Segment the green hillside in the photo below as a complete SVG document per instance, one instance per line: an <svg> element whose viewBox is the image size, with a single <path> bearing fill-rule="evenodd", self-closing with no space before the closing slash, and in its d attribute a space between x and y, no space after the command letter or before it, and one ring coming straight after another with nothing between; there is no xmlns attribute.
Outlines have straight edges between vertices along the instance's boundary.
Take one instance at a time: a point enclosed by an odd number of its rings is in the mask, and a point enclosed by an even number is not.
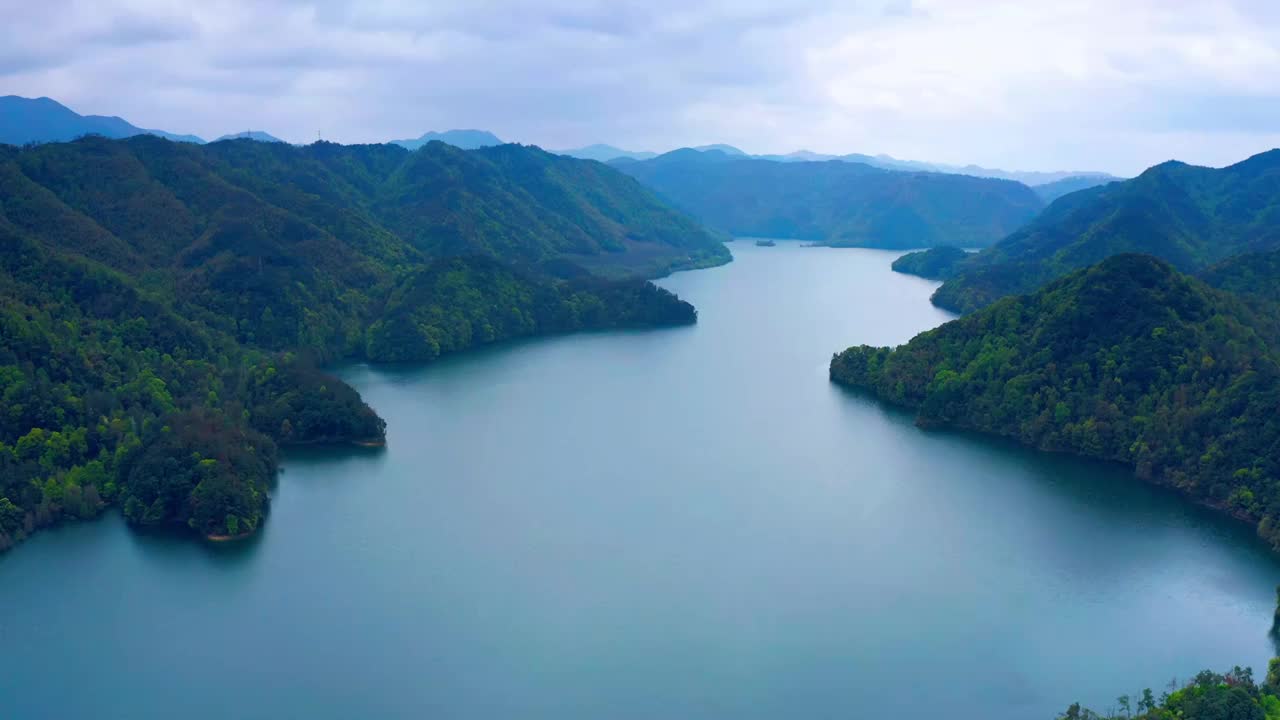
<svg viewBox="0 0 1280 720"><path fill-rule="evenodd" d="M986 308L920 335L899 348L854 347L833 357L830 373L834 382L866 390L889 402L915 409L921 426L961 428L1011 438L1029 446L1125 463L1144 479L1176 488L1194 499L1254 523L1261 537L1280 548L1280 363L1280 315L1274 306L1255 308L1235 296L1209 287L1150 256L1119 255L1058 280L1032 295L1006 298Z"/></svg>
<svg viewBox="0 0 1280 720"><path fill-rule="evenodd" d="M0 145L0 486L0 549L62 519L89 517L114 503L136 524L181 524L209 537L251 533L265 518L278 445L344 442L380 444L385 425L351 387L317 369L317 364L340 358L421 361L503 339L575 330L693 323L695 309L642 278L678 267L725 261L722 244L627 177L595 163L552 156L533 148L506 146L468 153L436 142L414 153L394 146L293 146L244 140L195 146L143 136L120 141L98 138L19 149Z"/></svg>
<svg viewBox="0 0 1280 720"><path fill-rule="evenodd" d="M1159 257L1183 272L1195 272L1239 254L1268 250L1280 244L1280 150L1273 150L1220 170L1170 162L1155 166L1134 179L1072 193L1057 200L1030 224L965 262L934 296L935 305L958 312L970 312L1006 295L1030 292L1055 278L1119 253L1144 253Z"/></svg>

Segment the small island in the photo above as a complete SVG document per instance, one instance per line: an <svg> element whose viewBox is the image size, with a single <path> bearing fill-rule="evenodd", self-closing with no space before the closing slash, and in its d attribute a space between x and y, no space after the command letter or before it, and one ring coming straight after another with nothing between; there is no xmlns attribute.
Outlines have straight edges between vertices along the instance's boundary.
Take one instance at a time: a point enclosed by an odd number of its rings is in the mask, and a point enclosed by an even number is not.
<svg viewBox="0 0 1280 720"><path fill-rule="evenodd" d="M774 240L768 239L760 239L755 241L755 245L759 247L773 247L777 244Z"/></svg>

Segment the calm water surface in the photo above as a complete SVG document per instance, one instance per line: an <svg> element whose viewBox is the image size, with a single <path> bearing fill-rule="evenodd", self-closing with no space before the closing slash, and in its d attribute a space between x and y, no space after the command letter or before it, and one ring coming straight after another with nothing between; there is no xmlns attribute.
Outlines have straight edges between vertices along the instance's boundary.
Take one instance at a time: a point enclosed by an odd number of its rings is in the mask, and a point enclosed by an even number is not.
<svg viewBox="0 0 1280 720"><path fill-rule="evenodd" d="M830 353L855 343L895 344L947 319L926 301L933 284L889 272L892 253L754 245L735 243L736 263L663 281L701 309L696 328L586 335L512 345L416 369L347 368L343 373L390 423L386 451L290 454L264 534L246 544L216 546L129 531L117 515L43 534L0 559L0 717L7 718L589 718L1050 718L1076 698L1104 708L1114 697L1212 667L1252 664L1260 675L1273 651L1267 635L1280 567L1243 528L1214 518L1113 468L1046 456L967 436L922 432L906 417L827 383Z"/></svg>

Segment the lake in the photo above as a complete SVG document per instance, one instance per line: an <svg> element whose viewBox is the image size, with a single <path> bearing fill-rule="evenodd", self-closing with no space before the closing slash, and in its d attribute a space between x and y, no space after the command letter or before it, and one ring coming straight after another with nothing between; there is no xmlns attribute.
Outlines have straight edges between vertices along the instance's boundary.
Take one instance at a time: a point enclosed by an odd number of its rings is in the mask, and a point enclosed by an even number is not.
<svg viewBox="0 0 1280 720"><path fill-rule="evenodd" d="M1268 635L1280 565L1243 526L1215 517L1114 467L1032 452L972 436L919 430L910 417L828 383L829 356L851 344L898 344L948 318L927 302L935 284L889 271L894 252L733 243L735 263L661 281L700 309L698 326L668 330L589 334L507 345L418 368L346 367L341 372L389 423L385 451L312 451L287 454L265 531L245 543L217 545L129 530L114 510L101 520L43 532L0 560L0 718L557 718L919 718L1050 719L1076 699L1104 710L1116 698L1212 668L1251 664L1260 679L1274 650Z"/></svg>

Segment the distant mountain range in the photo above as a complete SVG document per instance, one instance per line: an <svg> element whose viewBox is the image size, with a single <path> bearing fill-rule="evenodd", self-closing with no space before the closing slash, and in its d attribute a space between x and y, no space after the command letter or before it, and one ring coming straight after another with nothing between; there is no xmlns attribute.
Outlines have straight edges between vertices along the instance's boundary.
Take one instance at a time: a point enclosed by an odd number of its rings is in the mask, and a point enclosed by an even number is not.
<svg viewBox="0 0 1280 720"><path fill-rule="evenodd" d="M710 226L732 235L803 239L831 245L906 249L951 244L963 247L983 247L1001 239L1034 217L1044 204L1028 186L1012 181L928 172L902 172L856 163L834 162L778 162L714 150L681 149L647 160L613 161L613 166L641 181L676 206L694 215Z"/></svg>
<svg viewBox="0 0 1280 720"><path fill-rule="evenodd" d="M622 159L631 160L644 160L656 157L659 153L644 151L630 151L605 144L594 144L579 148L555 151L559 154L582 159L594 160L605 162Z"/></svg>
<svg viewBox="0 0 1280 720"><path fill-rule="evenodd" d="M111 116L82 115L47 97L32 99L12 95L0 97L0 143L16 145L66 141L87 135L121 138L149 134L180 142L205 143L199 136L138 127L119 117ZM1064 193L1120 179L1105 173L1089 171L1022 172L987 168L974 165L957 166L897 159L887 155L867 155L857 153L834 155L801 150L783 155L753 155L728 144L710 144L691 148L700 152L717 151L729 156L784 162L821 162L834 160L864 164L891 170L936 172L1013 180L1032 186L1053 186L1036 192L1048 203ZM489 131L474 129L454 129L441 132L428 132L416 138L392 140L390 142L414 151L435 139L465 150L504 144L501 139ZM628 150L605 144L597 144L555 152L561 155L607 162L643 161L657 157L657 152ZM220 136L217 140L246 138L268 142L285 142L263 131L252 130Z"/></svg>
<svg viewBox="0 0 1280 720"><path fill-rule="evenodd" d="M138 128L118 116L81 115L45 96L33 99L10 95L0 97L0 143L15 145L67 141L87 135L98 135L110 138L121 138L149 134L180 142L203 143L202 139L193 135L181 135L153 129Z"/></svg>
<svg viewBox="0 0 1280 720"><path fill-rule="evenodd" d="M898 159L885 154L871 155L856 153L837 155L801 150L786 154L770 154L752 155L734 146L723 144L712 144L686 148L702 152L718 151L731 156L779 162L818 162L835 161L859 163L890 170L955 174L1017 181L1030 186L1054 185L1043 192L1036 190L1047 203L1068 192L1122 179L1099 171L1010 171L971 165L960 166ZM563 155L606 162L653 159L661 153L627 150L604 144L596 144L574 149L555 151Z"/></svg>
<svg viewBox="0 0 1280 720"><path fill-rule="evenodd" d="M483 147L502 145L503 141L491 132L472 129L454 129L441 132L428 132L415 139L393 140L389 143L404 147L411 150L415 150L433 141L440 141L462 149L477 149Z"/></svg>

